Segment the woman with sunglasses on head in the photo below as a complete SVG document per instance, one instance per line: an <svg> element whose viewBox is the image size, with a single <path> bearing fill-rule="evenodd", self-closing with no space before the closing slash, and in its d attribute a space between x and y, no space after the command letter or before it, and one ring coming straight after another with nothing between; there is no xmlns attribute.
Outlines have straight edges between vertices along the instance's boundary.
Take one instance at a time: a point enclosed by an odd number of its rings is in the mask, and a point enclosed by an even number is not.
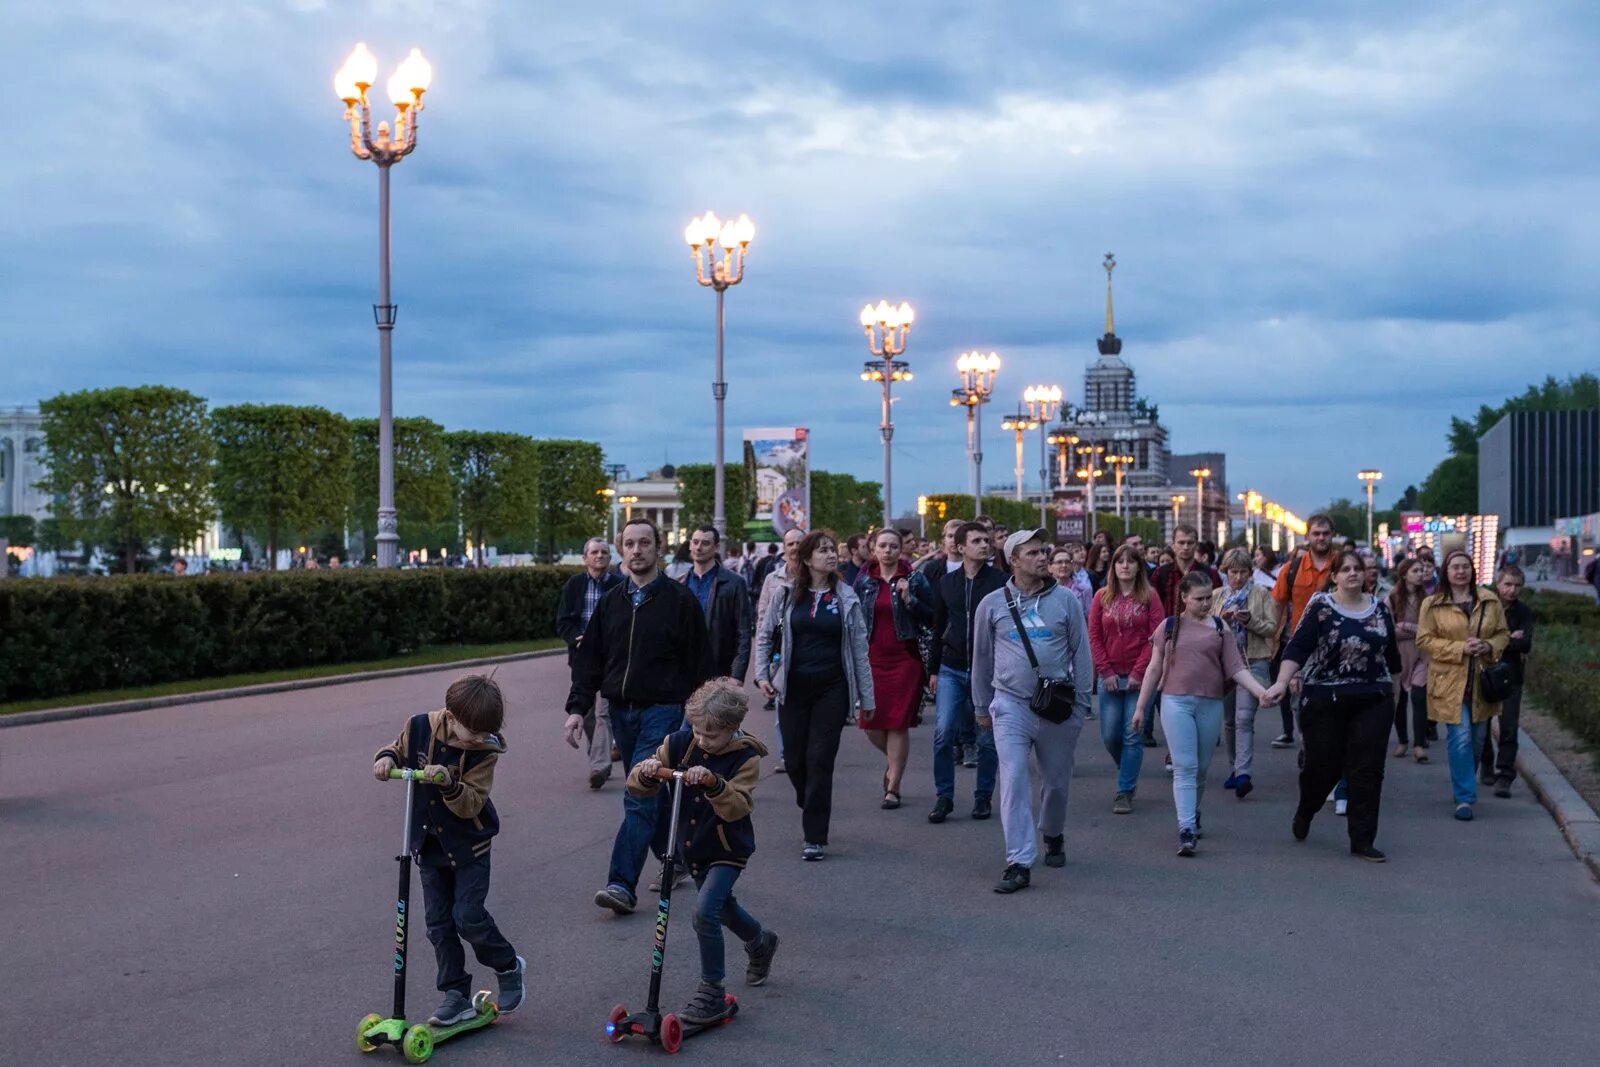
<svg viewBox="0 0 1600 1067"><path fill-rule="evenodd" d="M1402 668L1395 623L1384 604L1365 590L1365 563L1356 551L1346 548L1334 555L1328 589L1312 596L1284 652L1283 661L1270 695L1281 698L1298 675L1302 685L1301 727L1306 756L1299 778L1300 798L1291 829L1296 840L1306 840L1312 819L1330 792L1342 780L1348 783L1348 831L1351 854L1372 862L1384 862L1385 854L1375 848L1387 740L1393 713L1393 678Z"/></svg>
<svg viewBox="0 0 1600 1067"><path fill-rule="evenodd" d="M1502 606L1495 591L1479 587L1472 558L1465 551L1451 550L1445 557L1437 592L1425 599L1420 608L1416 644L1429 658L1427 713L1431 721L1445 724L1449 767L1458 821L1471 821L1477 797L1477 768L1489 720L1500 713L1501 705L1483 696L1480 672L1498 662L1509 646L1510 636Z"/></svg>

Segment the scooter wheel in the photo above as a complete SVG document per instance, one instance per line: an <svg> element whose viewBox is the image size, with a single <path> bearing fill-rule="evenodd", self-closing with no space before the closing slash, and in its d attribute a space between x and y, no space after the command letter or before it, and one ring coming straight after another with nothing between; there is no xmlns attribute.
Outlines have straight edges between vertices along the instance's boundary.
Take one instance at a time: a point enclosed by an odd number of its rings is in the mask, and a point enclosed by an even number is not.
<svg viewBox="0 0 1600 1067"><path fill-rule="evenodd" d="M683 1034L682 1024L677 1015L669 1013L661 1018L660 1043L662 1050L669 1054L675 1054L681 1049Z"/></svg>
<svg viewBox="0 0 1600 1067"><path fill-rule="evenodd" d="M356 1048L363 1053L370 1053L376 1050L378 1046L366 1040L366 1034L369 1028L374 1024L381 1021L383 1017L376 1013L372 1013L362 1019L358 1025L356 1037Z"/></svg>
<svg viewBox="0 0 1600 1067"><path fill-rule="evenodd" d="M614 1043L619 1043L627 1036L627 1032L621 1024L628 1014L625 1005L619 1003L612 1010L608 1018L607 1036Z"/></svg>
<svg viewBox="0 0 1600 1067"><path fill-rule="evenodd" d="M431 1056L434 1046L434 1036L427 1026L419 1024L411 1027L406 1031L402 1041L402 1050L405 1060L412 1064L426 1063Z"/></svg>

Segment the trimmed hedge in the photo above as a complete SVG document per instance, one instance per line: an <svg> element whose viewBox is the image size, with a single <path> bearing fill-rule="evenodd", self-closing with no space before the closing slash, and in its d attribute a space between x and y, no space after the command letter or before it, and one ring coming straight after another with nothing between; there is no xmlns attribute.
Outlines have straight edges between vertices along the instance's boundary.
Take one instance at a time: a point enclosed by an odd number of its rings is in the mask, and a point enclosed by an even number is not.
<svg viewBox="0 0 1600 1067"><path fill-rule="evenodd" d="M1532 591L1524 594L1535 615L1534 645L1527 664L1525 685L1529 693L1560 722L1591 746L1600 747L1600 607L1577 595Z"/></svg>
<svg viewBox="0 0 1600 1067"><path fill-rule="evenodd" d="M553 638L556 604L562 584L579 569L570 566L400 571L361 570L208 575L191 578L133 576L0 582L0 701L23 700L197 678L393 657L431 645L492 643Z"/></svg>

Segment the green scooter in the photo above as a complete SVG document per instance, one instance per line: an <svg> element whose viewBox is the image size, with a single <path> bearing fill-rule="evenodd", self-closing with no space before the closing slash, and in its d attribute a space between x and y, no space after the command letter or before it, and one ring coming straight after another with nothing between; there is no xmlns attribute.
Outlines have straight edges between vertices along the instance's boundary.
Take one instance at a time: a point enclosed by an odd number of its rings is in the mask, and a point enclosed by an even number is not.
<svg viewBox="0 0 1600 1067"><path fill-rule="evenodd" d="M474 1018L446 1027L432 1027L424 1023L408 1025L405 1016L406 974L412 856L409 850L415 783L423 778L422 771L415 769L390 770L389 779L406 781L405 815L399 873L394 958L394 995L392 1016L386 1018L376 1013L367 1015L358 1026L356 1044L359 1051L369 1053L386 1044L396 1046L410 1064L422 1064L429 1060L436 1044L468 1032L486 1027L498 1018L499 1012L489 990L480 990L473 995L471 1003L477 1013Z"/></svg>

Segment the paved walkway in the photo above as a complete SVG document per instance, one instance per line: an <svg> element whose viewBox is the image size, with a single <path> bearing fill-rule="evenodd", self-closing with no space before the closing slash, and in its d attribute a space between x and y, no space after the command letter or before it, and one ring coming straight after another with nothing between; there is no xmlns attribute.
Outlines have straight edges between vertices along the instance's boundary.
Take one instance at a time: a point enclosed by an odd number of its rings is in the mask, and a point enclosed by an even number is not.
<svg viewBox="0 0 1600 1067"><path fill-rule="evenodd" d="M786 780L769 776L757 797L759 850L739 896L785 939L769 986L745 991L733 956L744 1015L686 1052L754 1064L1184 1063L1579 1065L1600 1061L1594 1012L1600 981L1600 891L1569 852L1545 811L1519 785L1512 800L1483 799L1476 823L1453 822L1445 767L1390 759L1379 843L1392 861L1379 867L1349 858L1341 821L1327 808L1304 845L1288 835L1294 752L1260 752L1260 789L1245 802L1211 792L1201 857L1175 858L1171 797L1158 757L1147 764L1136 815L1111 816L1112 770L1091 723L1079 752L1064 871L1038 870L1033 889L1008 899L989 891L1003 864L999 822L927 825L931 729L918 729L903 810L880 812L876 755L854 732L845 738L830 860L805 865ZM34 1067L91 1064L356 1064L355 1021L388 1007L395 847L401 790L371 781L369 759L411 712L435 706L451 674L441 673L0 731L5 1062ZM500 669L513 708L496 796L505 825L496 847L492 909L530 963L531 1004L487 1032L438 1049L439 1063L580 1065L654 1062L658 1050L604 1044L600 1027L614 1002L642 1003L652 932L647 914L617 920L589 903L602 880L621 804L616 784L590 794L579 757L558 741L563 665L547 658ZM693 982L693 935L683 909L668 944L668 1005L679 1006ZM430 954L420 923L413 935L413 1005L432 1007Z"/></svg>

